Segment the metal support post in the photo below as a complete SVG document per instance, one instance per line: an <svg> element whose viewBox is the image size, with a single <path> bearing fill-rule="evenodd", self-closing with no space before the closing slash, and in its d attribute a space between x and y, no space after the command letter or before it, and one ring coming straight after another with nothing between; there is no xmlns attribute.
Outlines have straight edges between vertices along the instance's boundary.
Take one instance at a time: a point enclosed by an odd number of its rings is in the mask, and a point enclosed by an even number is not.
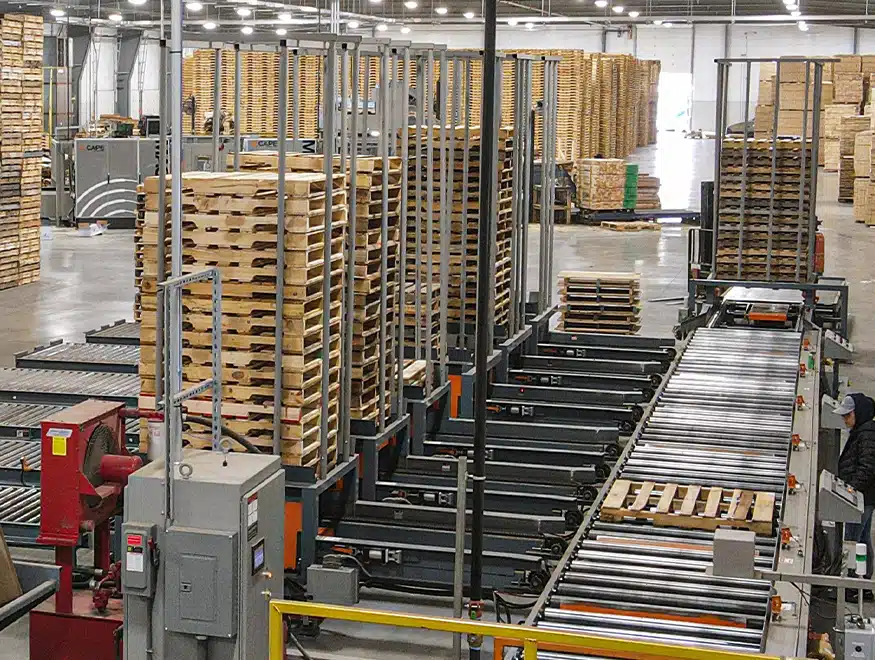
<svg viewBox="0 0 875 660"><path fill-rule="evenodd" d="M415 227L414 272L414 293L415 325L414 335L415 347L415 356L417 360L422 359L424 352L427 357L430 353L430 346L423 347L422 327L424 318L422 303L422 285L423 281L422 266L422 155L424 86L424 72L423 57L420 53L416 59L416 117L414 157L415 168L414 173ZM432 383L427 376L426 381L426 392L430 391Z"/></svg>
<svg viewBox="0 0 875 660"><path fill-rule="evenodd" d="M521 88L522 99L517 123L519 130L515 138L515 149L520 152L521 171L519 191L521 191L520 198L520 214L521 234L520 243L521 251L519 267L519 306L518 321L520 330L525 323L525 311L527 291L528 237L531 206L531 198L533 191L529 184L531 175L532 162L534 157L530 142L530 124L529 120L532 103L532 91L531 84L533 65L532 60L526 60L522 69L523 77Z"/></svg>
<svg viewBox="0 0 875 660"><path fill-rule="evenodd" d="M815 256L817 221L816 216L816 202L818 170L820 111L822 106L823 62L814 62L814 79L812 125L810 183L810 196L808 216L808 270L807 277L809 282L814 282L817 276L815 270ZM804 157L805 153L803 148L803 173L805 166ZM806 92L806 103L808 97Z"/></svg>
<svg viewBox="0 0 875 660"><path fill-rule="evenodd" d="M349 207L347 228L348 256L346 263L345 323L343 325L342 401L341 410L348 410L352 399L352 365L354 314L354 301L355 291L354 284L356 237L356 186L358 159L358 107L359 91L358 87L359 57L357 45L351 53L350 71L349 80L344 74L342 98L346 99L346 85L350 84L351 102L351 113L349 131L347 135L349 152L349 177L348 200ZM348 460L353 448L350 433L350 416L344 413L342 433L344 459ZM346 74L346 61L350 53L344 55L344 70ZM344 117L347 112L345 99L344 101ZM344 120L344 131L347 124Z"/></svg>
<svg viewBox="0 0 875 660"><path fill-rule="evenodd" d="M400 416L404 409L404 398L405 330L406 295L407 231L408 164L409 157L408 148L408 123L410 76L410 55L408 47L403 47L401 62L402 67L401 88L398 97L403 105L400 114L400 134L399 141L402 173L401 186L401 200L399 216L399 253L396 263L398 278L397 304L398 308L397 326L398 394L398 411Z"/></svg>
<svg viewBox="0 0 875 660"><path fill-rule="evenodd" d="M429 48L426 58L425 72L423 84L424 88L424 105L426 121L425 131L426 147L425 165L426 173L425 191L426 213L426 296L425 304L426 324L426 346L425 350L427 358L426 373L427 381L434 383L434 367L432 334L433 311L432 306L434 274L433 244L435 236L434 231L434 181L433 168L434 160L433 141L434 119L434 102L432 88L434 64L434 51ZM440 288L444 288L445 282L440 278Z"/></svg>
<svg viewBox="0 0 875 660"><path fill-rule="evenodd" d="M726 112L726 105L729 63L725 62L718 62L716 111L715 124L715 143L714 168L715 180L713 206L712 239L712 253L715 257L714 269L715 275L717 268L716 264L717 240L719 225L720 191L719 177L723 143L727 119Z"/></svg>
<svg viewBox="0 0 875 660"><path fill-rule="evenodd" d="M471 58L465 58L465 77L463 145L462 199L466 201L469 197L469 188L470 176L469 172L470 160L471 99L472 91L472 62ZM466 316L467 312L468 250L469 246L468 225L468 206L466 202L462 207L462 248L460 294L460 319L458 347L463 348L468 348Z"/></svg>
<svg viewBox="0 0 875 660"><path fill-rule="evenodd" d="M155 404L157 410L163 398L166 357L164 334L164 294L161 285L166 277L166 216L167 196L166 192L168 116L167 81L167 42L162 37L159 41L159 140L158 175L157 279L158 287L156 295L155 376ZM64 191L64 176L56 189L56 196L60 199L60 191Z"/></svg>
<svg viewBox="0 0 875 660"><path fill-rule="evenodd" d="M370 83L370 65L371 57L365 53L363 60L364 68L364 79L363 90L364 96L362 112L363 116L362 133L364 137L363 145L365 153L370 153L369 148L370 141L369 128Z"/></svg>
<svg viewBox="0 0 875 660"><path fill-rule="evenodd" d="M439 342L438 353L439 379L442 384L448 377L447 352L449 273L449 253L452 209L453 205L453 191L448 189L447 172L452 165L451 154L447 154L447 54L446 49L441 49L439 59L439 97L438 102L440 127L439 131L440 149L440 173L441 203L439 232L440 230L440 261L439 268L441 284L439 306ZM463 205L467 203L467 199L462 201Z"/></svg>
<svg viewBox="0 0 875 660"><path fill-rule="evenodd" d="M466 522L467 494L467 455L462 455L457 458L457 484L455 534L454 588L453 617L462 619L463 609L465 556ZM453 636L453 659L461 658L462 640L462 635L458 633Z"/></svg>
<svg viewBox="0 0 875 660"><path fill-rule="evenodd" d="M278 167L277 194L277 220L275 316L275 342L273 434L272 450L275 455L282 455L283 399L283 358L284 328L285 238L286 172L287 168L286 157L286 148L288 97L288 75L289 51L287 42L283 40L280 44L278 87Z"/></svg>
<svg viewBox="0 0 875 660"><path fill-rule="evenodd" d="M378 384L379 402L379 431L384 431L387 422L385 411L387 396L387 369L390 365L387 344L389 334L387 330L388 320L388 216L389 159L388 146L389 118L389 80L390 70L389 63L390 55L388 49L382 49L380 55L381 72L380 77L380 114L381 124L379 130L378 153L381 158L382 173L381 182L381 214L380 237L381 248L380 252L382 277L380 283L379 366Z"/></svg>
<svg viewBox="0 0 875 660"><path fill-rule="evenodd" d="M445 92L444 97L444 115L447 119L442 123L448 126L448 130L446 142L447 158L447 171L445 185L447 199L446 203L449 220L447 232L447 241L449 245L449 236L452 232L452 223L455 201L455 151L456 145L455 136L457 120L456 119L459 113L459 96L458 91L461 71L459 70L460 58L447 58L447 75L450 75L449 67L452 63L452 100L448 101ZM465 317L460 315L458 324L460 329L465 325ZM450 80L442 83L442 87L445 91L449 89ZM462 197L462 207L467 206L467 198ZM462 249L461 258L463 262L466 257ZM445 112L449 105L449 113Z"/></svg>
<svg viewBox="0 0 875 660"><path fill-rule="evenodd" d="M212 143L212 171L217 172L225 170L224 166L219 162L220 156L221 112L221 88L222 66L222 48L214 48L215 58L213 87L213 120Z"/></svg>
<svg viewBox="0 0 875 660"><path fill-rule="evenodd" d="M291 64L292 68L291 89L292 115L291 137L293 141L297 141L299 137L300 117L300 65L298 48L291 52L292 59Z"/></svg>
<svg viewBox="0 0 875 660"><path fill-rule="evenodd" d="M781 63L779 59L776 63L776 70L774 86L774 100L771 145L771 160L770 189L775 191L777 168L777 152L778 120L780 108L780 95ZM774 211L775 201L774 196L769 195L769 208L767 238L766 271L766 281L771 280L772 242L773 238ZM806 88L805 92L806 96L808 92Z"/></svg>
<svg viewBox="0 0 875 660"><path fill-rule="evenodd" d="M233 165L234 171L240 171L241 131L241 92L242 70L242 58L240 48L240 44L234 44L234 62L235 66L234 83L235 96L234 97L234 154Z"/></svg>
<svg viewBox="0 0 875 660"><path fill-rule="evenodd" d="M741 280L742 274L744 239L744 235L746 215L747 189L748 159L748 141L744 140L742 146L741 196L740 200L738 252L737 261L737 278ZM750 106L750 90L752 66L748 61L745 68L745 83L743 116L744 126L746 126L749 120ZM803 127L805 121L803 114Z"/></svg>

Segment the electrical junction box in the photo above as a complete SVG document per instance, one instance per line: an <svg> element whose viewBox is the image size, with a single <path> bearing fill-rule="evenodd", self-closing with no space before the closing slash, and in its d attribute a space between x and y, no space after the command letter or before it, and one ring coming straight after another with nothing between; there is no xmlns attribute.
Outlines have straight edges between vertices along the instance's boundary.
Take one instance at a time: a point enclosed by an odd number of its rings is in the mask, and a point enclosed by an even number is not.
<svg viewBox="0 0 875 660"><path fill-rule="evenodd" d="M124 660L188 660L205 656L213 660L263 660L267 657L269 598L283 596L284 473L278 456L233 452L229 454L188 448L183 453L181 461L192 469L189 478L174 478L174 519L165 531L164 461L155 461L131 475L125 493L125 526L128 535L154 528L157 561L153 597L135 570L139 561L125 553L127 566L123 574L125 630ZM144 570L151 551L146 543L143 561Z"/></svg>
<svg viewBox="0 0 875 660"><path fill-rule="evenodd" d="M844 660L875 660L875 628L871 619L863 619L861 624L859 617L846 617L844 636Z"/></svg>
<svg viewBox="0 0 875 660"><path fill-rule="evenodd" d="M124 523L122 527L122 537L121 542L123 555L122 562L122 588L124 592L150 598L154 595L156 574L153 548L157 532L156 526L137 523Z"/></svg>
<svg viewBox="0 0 875 660"><path fill-rule="evenodd" d="M321 565L310 565L307 570L307 586L309 594L313 597L314 602L328 604L352 606L359 602L359 592L358 569L354 567L332 567Z"/></svg>
<svg viewBox="0 0 875 660"><path fill-rule="evenodd" d="M754 577L755 547L755 533L751 531L719 527L715 531L713 543L713 574L717 576L750 578Z"/></svg>

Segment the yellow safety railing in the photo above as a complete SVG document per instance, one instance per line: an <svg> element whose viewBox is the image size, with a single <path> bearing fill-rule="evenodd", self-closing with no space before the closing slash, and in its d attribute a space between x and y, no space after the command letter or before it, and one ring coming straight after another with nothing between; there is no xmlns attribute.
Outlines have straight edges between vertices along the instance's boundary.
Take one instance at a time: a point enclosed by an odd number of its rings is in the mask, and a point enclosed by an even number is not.
<svg viewBox="0 0 875 660"><path fill-rule="evenodd" d="M285 660L285 642L282 618L284 614L398 627L420 629L496 638L496 647L523 647L525 660L536 660L539 649L594 654L603 654L623 658L646 658L650 660L783 660L779 657L755 653L696 648L660 643L563 632L517 625L432 616L405 614L395 612L321 604L303 601L271 600L269 614L269 660Z"/></svg>

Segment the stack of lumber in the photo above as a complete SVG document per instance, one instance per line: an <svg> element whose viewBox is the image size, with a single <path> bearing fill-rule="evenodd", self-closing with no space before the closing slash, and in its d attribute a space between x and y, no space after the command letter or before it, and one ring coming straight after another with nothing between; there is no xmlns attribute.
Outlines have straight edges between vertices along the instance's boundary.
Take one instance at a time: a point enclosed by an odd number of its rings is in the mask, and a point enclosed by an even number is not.
<svg viewBox="0 0 875 660"><path fill-rule="evenodd" d="M755 136L759 138L770 137L774 131L775 111L774 103L777 92L779 100L777 122L777 132L779 136L801 136L804 128L807 137L811 137L813 129L813 64L809 69L809 87L806 95L806 65L801 62L781 62L780 83L775 90L776 62L760 63L760 84L756 107L754 113L754 126ZM821 111L832 102L833 87L826 75L823 87ZM823 121L821 117L821 134L823 134Z"/></svg>
<svg viewBox="0 0 875 660"><path fill-rule="evenodd" d="M838 201L844 203L853 203L855 180L855 148L857 135L869 128L869 117L862 115L854 115L843 118L841 122L839 144L840 155L839 170L839 182Z"/></svg>
<svg viewBox="0 0 875 660"><path fill-rule="evenodd" d="M37 281L40 273L40 208L42 153L42 69L43 23L41 17L5 13L0 19L0 63L4 76L0 84L0 290Z"/></svg>
<svg viewBox="0 0 875 660"><path fill-rule="evenodd" d="M844 150L842 146L842 137L845 132L843 128L846 119L852 117L858 117L858 106L845 104L827 106L824 112L824 128L822 146L824 153L824 170L829 171L837 171L842 153L848 151L847 143L848 137L846 136ZM861 130L867 128L869 123L868 118L864 118ZM850 127L862 123L857 120L848 125ZM853 134L849 130L847 134Z"/></svg>
<svg viewBox="0 0 875 660"><path fill-rule="evenodd" d="M623 208L626 183L626 163L621 159L602 159L588 158L578 161L575 165L574 178L577 191L578 204L581 208L591 210L606 210Z"/></svg>
<svg viewBox="0 0 875 660"><path fill-rule="evenodd" d="M862 57L858 55L841 55L837 57L838 61L832 63L834 87L834 102L840 104L855 104L858 108L858 112L864 98L865 86L864 80L868 83L868 76L862 72Z"/></svg>
<svg viewBox="0 0 875 660"><path fill-rule="evenodd" d="M439 344L440 320L439 314L440 308L440 287L438 282L425 282L420 285L420 295L417 308L416 286L415 282L410 282L405 287L405 306L404 327L405 345L416 346L425 346L428 326L427 308L428 294L428 289L431 288L431 341L433 348L437 348ZM421 339L417 342L416 329L418 317L419 322Z"/></svg>
<svg viewBox="0 0 875 660"><path fill-rule="evenodd" d="M449 244L448 318L451 332L461 322L473 324L477 315L476 302L480 202L480 128L474 125L469 132L468 169L464 167L463 129L455 128L454 150L450 152L447 138L447 156L453 181L447 181L446 190L450 208L450 235L446 238ZM430 236L427 227L429 207L425 182L428 176L426 158L421 159L420 167L421 197L417 207L416 178L416 158L409 158L407 225L407 281L412 281L415 273L414 257L416 250L418 221L422 255L421 274L424 282L438 282L441 250L440 216L441 206L439 127L431 127L434 149L432 207L432 231ZM511 130L503 129L498 132L498 157L496 165L498 173L497 206L494 210L495 225L494 254L495 259L494 326L507 325L510 301L510 240L512 225L512 188L513 168L512 155L513 135ZM429 129L422 127L409 130L409 154L415 154L418 140L423 155ZM430 273L426 261L429 248L432 254L432 267Z"/></svg>
<svg viewBox="0 0 875 660"><path fill-rule="evenodd" d="M857 221L864 222L868 216L868 201L871 167L871 151L873 131L869 129L858 133L855 138L854 161L854 188L853 192L854 216Z"/></svg>
<svg viewBox="0 0 875 660"><path fill-rule="evenodd" d="M637 209L650 210L661 208L661 202L659 197L660 183L660 178L646 174L640 174L638 180Z"/></svg>
<svg viewBox="0 0 875 660"><path fill-rule="evenodd" d="M222 423L262 447L271 447L273 434L275 360L274 353L276 272L277 174L272 172L222 173L183 173L183 273L193 273L217 265L222 275ZM343 276L343 243L345 239L347 203L342 174L334 175L332 200L326 199L326 179L323 174L294 172L286 175L285 303L281 311L284 327L282 393L282 462L287 465L314 466L320 461L320 428L322 415L328 415L328 465L335 463L341 346L340 340ZM211 377L211 284L199 283L187 287L183 296L183 374L184 388ZM154 404L154 349L154 327L141 327L141 405ZM145 180L146 204L144 242L157 234L156 206L159 181L153 177ZM325 205L331 204L333 223L331 239L330 297L323 300ZM197 399L186 403L187 410L200 415L210 415L210 401ZM144 313L155 304L154 292L146 290L145 279L141 295L144 321L153 315ZM322 342L323 306L329 305L331 338L327 347ZM329 369L329 406L322 410L322 370ZM144 274L154 270L155 253L145 245ZM195 447L206 442L203 435L186 435Z"/></svg>
<svg viewBox="0 0 875 660"><path fill-rule="evenodd" d="M774 187L771 172L772 156L771 139L747 139L747 174L742 173L744 138L726 137L721 151L717 249L717 277L729 279L784 281L796 281L796 256L800 255L799 279L807 277L807 255L809 240L816 240L807 234L811 197L811 151L806 149L804 182L802 178L802 140L798 138L779 138L776 144L777 152L775 156L776 170Z"/></svg>
<svg viewBox="0 0 875 660"><path fill-rule="evenodd" d="M558 274L561 317L559 329L568 332L593 332L617 334L635 334L640 328L640 275L635 273L586 272L574 271L563 271Z"/></svg>

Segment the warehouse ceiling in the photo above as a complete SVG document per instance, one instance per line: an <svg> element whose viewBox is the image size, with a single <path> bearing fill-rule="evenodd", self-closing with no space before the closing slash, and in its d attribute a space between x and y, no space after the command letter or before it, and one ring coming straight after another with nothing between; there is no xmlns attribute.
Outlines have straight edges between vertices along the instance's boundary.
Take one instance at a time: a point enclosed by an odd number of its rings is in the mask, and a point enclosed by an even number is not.
<svg viewBox="0 0 875 660"><path fill-rule="evenodd" d="M873 21L869 22L870 0L498 0L498 22L525 29L527 23L583 24L606 25L621 28L632 23L650 23L680 25L689 22L791 22L798 18L839 24L875 27L875 0L871 9ZM187 0L186 23L193 30L203 29L204 23L215 23L224 28L254 25L257 30L271 30L286 25L289 30L319 28L328 23L328 0ZM354 29L369 31L380 22L435 27L482 23L482 0L340 0L342 22ZM0 2L0 11L18 11L43 14L49 21L117 25L112 19L122 18L121 26L148 27L163 15L169 16L170 0L26 0L19 3ZM801 17L792 17L785 5L796 1ZM62 17L50 16L50 10L65 12ZM251 14L241 16L247 9Z"/></svg>

